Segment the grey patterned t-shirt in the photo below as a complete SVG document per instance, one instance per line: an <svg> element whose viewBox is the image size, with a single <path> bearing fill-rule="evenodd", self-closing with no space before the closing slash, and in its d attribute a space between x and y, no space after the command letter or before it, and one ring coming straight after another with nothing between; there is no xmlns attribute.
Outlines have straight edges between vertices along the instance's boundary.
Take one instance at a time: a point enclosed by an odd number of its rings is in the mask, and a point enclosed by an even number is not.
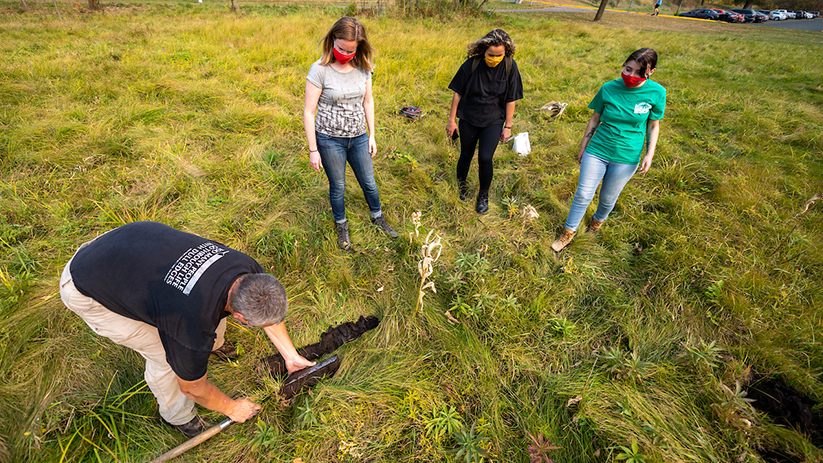
<svg viewBox="0 0 823 463"><path fill-rule="evenodd" d="M315 131L331 136L353 138L366 133L365 112L363 105L367 82L371 79L371 72L365 71L358 67L348 72L342 73L336 70L331 66L323 66L318 59L311 67L307 76L307 80L322 90L318 103L318 108L315 120Z"/></svg>

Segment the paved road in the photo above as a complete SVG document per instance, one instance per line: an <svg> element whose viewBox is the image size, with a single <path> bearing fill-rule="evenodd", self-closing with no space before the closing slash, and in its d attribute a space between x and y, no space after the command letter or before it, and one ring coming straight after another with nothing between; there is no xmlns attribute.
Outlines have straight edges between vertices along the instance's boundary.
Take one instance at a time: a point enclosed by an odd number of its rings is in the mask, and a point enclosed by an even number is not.
<svg viewBox="0 0 823 463"><path fill-rule="evenodd" d="M779 28L799 30L803 30L823 32L823 17L819 17L814 19L789 20L771 21L756 24L761 26Z"/></svg>
<svg viewBox="0 0 823 463"><path fill-rule="evenodd" d="M496 9L491 11L500 12L505 12L509 13L514 12L573 12L577 13L586 12L596 12L598 8L568 6L562 5L563 6L549 6L542 8L505 9ZM611 13L613 12L626 13L625 11L612 11L608 9L605 11Z"/></svg>

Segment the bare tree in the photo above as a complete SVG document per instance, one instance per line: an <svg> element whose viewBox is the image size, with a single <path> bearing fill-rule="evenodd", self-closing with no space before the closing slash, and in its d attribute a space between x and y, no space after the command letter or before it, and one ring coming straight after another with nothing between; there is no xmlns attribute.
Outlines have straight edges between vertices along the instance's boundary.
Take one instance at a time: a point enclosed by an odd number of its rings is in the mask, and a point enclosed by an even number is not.
<svg viewBox="0 0 823 463"><path fill-rule="evenodd" d="M56 0L53 0L54 6L60 20L62 21L62 16L58 7Z"/></svg>
<svg viewBox="0 0 823 463"><path fill-rule="evenodd" d="M602 17L606 7L608 0L601 0L601 2L595 17L593 21L597 21L601 20Z"/></svg>
<svg viewBox="0 0 823 463"><path fill-rule="evenodd" d="M231 1L231 5L230 8L232 12L236 13L238 12L238 8L235 2L235 0L229 0Z"/></svg>
<svg viewBox="0 0 823 463"><path fill-rule="evenodd" d="M28 11L28 7L26 1L27 0L21 0L24 11Z"/></svg>

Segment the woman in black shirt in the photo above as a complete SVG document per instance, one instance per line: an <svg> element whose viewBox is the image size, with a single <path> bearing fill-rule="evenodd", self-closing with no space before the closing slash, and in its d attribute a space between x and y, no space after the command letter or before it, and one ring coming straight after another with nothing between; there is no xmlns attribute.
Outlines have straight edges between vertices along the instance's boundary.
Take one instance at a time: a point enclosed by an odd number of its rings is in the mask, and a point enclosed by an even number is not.
<svg viewBox="0 0 823 463"><path fill-rule="evenodd" d="M478 144L479 188L476 205L477 213L482 214L488 211L488 193L493 175L493 155L498 143L507 141L511 136L512 122L516 100L523 99L522 83L517 65L513 58L515 50L514 42L503 29L495 29L482 38L468 46L467 60L463 63L449 85L449 89L454 91L448 123L446 129L448 136L455 138L460 135L461 154L457 164L456 174L461 201L465 201L468 194L466 180L475 148Z"/></svg>

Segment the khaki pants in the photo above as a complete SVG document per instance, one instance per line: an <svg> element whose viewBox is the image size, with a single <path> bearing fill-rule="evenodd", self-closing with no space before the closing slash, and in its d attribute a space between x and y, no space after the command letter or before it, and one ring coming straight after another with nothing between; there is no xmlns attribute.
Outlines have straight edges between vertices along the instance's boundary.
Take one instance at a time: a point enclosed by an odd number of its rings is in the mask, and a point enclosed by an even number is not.
<svg viewBox="0 0 823 463"><path fill-rule="evenodd" d="M125 346L137 352L146 359L145 380L157 400L161 417L170 424L178 425L187 423L196 416L194 401L184 395L180 390L176 375L166 361L166 356L157 329L151 325L122 316L106 308L95 300L80 293L74 285L70 271L71 259L65 267L60 280L60 292L63 303L85 321L90 328L100 335L108 338L117 344ZM223 318L217 328L214 349L223 345L227 319Z"/></svg>

